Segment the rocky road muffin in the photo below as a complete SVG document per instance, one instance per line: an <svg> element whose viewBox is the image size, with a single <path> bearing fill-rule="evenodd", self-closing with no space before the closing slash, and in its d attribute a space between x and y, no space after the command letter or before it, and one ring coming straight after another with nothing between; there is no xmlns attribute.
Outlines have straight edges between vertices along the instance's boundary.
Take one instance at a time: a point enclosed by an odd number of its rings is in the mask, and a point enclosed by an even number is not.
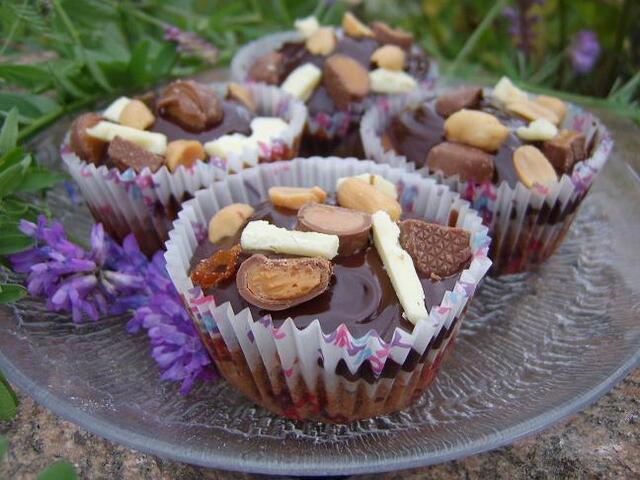
<svg viewBox="0 0 640 480"><path fill-rule="evenodd" d="M269 37L246 46L237 55L232 66L232 75L238 79L277 85L305 103L309 110L308 131L304 138L302 152L306 155L330 154L361 157L363 152L358 133L358 124L364 110L380 96L407 92L416 89L419 84L432 84L435 68L424 52L415 42L411 34L378 21L366 25L347 11L342 20L342 29L320 25L315 16L295 21L297 33L280 42L275 42Z"/></svg>
<svg viewBox="0 0 640 480"><path fill-rule="evenodd" d="M403 103L372 108L363 121L362 134L372 158L395 165L406 163L427 174L435 176L470 200L482 214L492 233L492 255L495 273L512 273L526 269L545 260L557 248L568 228L579 204L596 173L602 165L610 149L610 139L600 123L557 98L544 95L531 96L514 86L509 79L504 78L492 89L470 86L446 90L436 96L426 94L404 99Z"/></svg>
<svg viewBox="0 0 640 480"><path fill-rule="evenodd" d="M337 178L331 194L318 185L301 187L278 183L277 172L265 193L265 198L255 203L231 203L217 210L208 221L207 236L188 252L176 252L182 231L179 227L167 253L170 273L179 286L185 281L196 289L184 296L187 303L205 311L199 299L192 304L189 295L210 300L217 310L211 314L217 325L208 327L203 317L196 317L218 368L226 379L251 399L278 414L293 418L312 418L328 421L346 421L390 412L406 406L429 385L445 351L458 330L463 309L454 307L452 294L472 278L477 282L488 266L486 244L479 218L452 205L450 196L433 192L431 209L441 202L447 207L443 225L402 207L395 184L376 172ZM270 342L282 340L275 357L252 363L253 355L236 348L220 312L225 310L236 336L248 327L260 353L275 352ZM357 164L357 160L301 159L300 170L307 172L332 168L335 162ZM425 194L435 184L416 175L415 194ZM189 260L178 274L173 258L178 253ZM448 321L434 325L434 315L447 311ZM400 355L388 356L395 347L406 350ZM205 202L206 193L190 203ZM364 393L366 389L376 392L372 397ZM372 348L368 355L362 348ZM270 334L260 330L266 326Z"/></svg>
<svg viewBox="0 0 640 480"><path fill-rule="evenodd" d="M133 230L145 252L152 253L161 247L171 222L175 217L181 202L189 198L196 189L209 185L214 179L266 161L288 159L296 154L306 116L306 108L288 95L272 87L234 84L206 85L190 80L178 80L165 87L136 98L119 97L102 112L85 113L76 118L62 147L63 157L74 178L79 184L96 219L103 222L111 235L120 240Z"/></svg>

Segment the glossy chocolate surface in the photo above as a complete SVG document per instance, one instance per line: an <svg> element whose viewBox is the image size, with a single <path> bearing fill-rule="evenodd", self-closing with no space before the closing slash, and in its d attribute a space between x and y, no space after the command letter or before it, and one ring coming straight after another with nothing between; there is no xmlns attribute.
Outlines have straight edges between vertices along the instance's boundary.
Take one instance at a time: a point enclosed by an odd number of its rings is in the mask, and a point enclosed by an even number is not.
<svg viewBox="0 0 640 480"><path fill-rule="evenodd" d="M411 332L414 325L402 318L402 309L386 272L375 248L372 244L368 249L355 255L333 258L334 272L328 289L321 295L303 304L277 312L267 312L247 303L239 294L234 279L214 288L207 289L205 293L214 295L219 305L229 301L236 313L248 307L255 320L270 313L275 324L279 325L290 316L298 328L304 328L318 317L323 332L330 333L342 323L346 324L353 336L361 336L374 329L385 340L390 341L396 326ZM256 207L252 220L264 219L278 226L293 229L296 224L296 211L275 207L269 202L264 202ZM425 278L421 280L425 292L427 309L440 304L445 292L452 289L461 272L438 281ZM239 241L239 234L234 237L225 239L217 244L212 244L206 240L198 246L191 263L192 270L200 260L208 257L221 248L229 248ZM241 261L250 255L242 253Z"/></svg>

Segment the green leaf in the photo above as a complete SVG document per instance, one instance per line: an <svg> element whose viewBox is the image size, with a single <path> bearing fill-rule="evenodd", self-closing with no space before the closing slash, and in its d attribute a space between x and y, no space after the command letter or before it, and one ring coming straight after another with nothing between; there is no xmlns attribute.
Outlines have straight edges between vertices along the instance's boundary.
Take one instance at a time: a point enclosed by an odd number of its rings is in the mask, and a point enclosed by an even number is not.
<svg viewBox="0 0 640 480"><path fill-rule="evenodd" d="M19 186L26 171L31 163L31 156L25 156L21 161L7 168L0 172L0 198L4 197L14 192L16 187Z"/></svg>
<svg viewBox="0 0 640 480"><path fill-rule="evenodd" d="M39 168L35 168L29 170L18 187L16 188L15 192L32 192L48 188L63 180L66 177L60 173Z"/></svg>
<svg viewBox="0 0 640 480"><path fill-rule="evenodd" d="M44 470L38 475L36 480L77 480L77 475L73 466L73 465L68 462L61 460L51 465Z"/></svg>
<svg viewBox="0 0 640 480"><path fill-rule="evenodd" d="M47 69L40 65L0 64L0 78L4 79L7 83L31 90L41 89L45 89L52 84L51 80L48 74Z"/></svg>
<svg viewBox="0 0 640 480"><path fill-rule="evenodd" d="M14 107L10 110L8 115L7 115L0 131L0 155L3 155L14 149L17 143L18 135L18 109Z"/></svg>
<svg viewBox="0 0 640 480"><path fill-rule="evenodd" d="M150 68L150 73L155 77L163 77L169 74L178 57L175 44L165 43L158 51Z"/></svg>
<svg viewBox="0 0 640 480"><path fill-rule="evenodd" d="M15 416L17 412L17 403L15 399L15 394L12 390L7 383L0 382L0 421L7 421L12 420ZM0 292L0 297L2 294Z"/></svg>
<svg viewBox="0 0 640 480"><path fill-rule="evenodd" d="M8 441L4 436L0 436L0 462L2 462L6 454L6 452L8 448Z"/></svg>
<svg viewBox="0 0 640 480"><path fill-rule="evenodd" d="M132 53L128 68L131 79L136 86L141 86L147 83L148 76L146 67L148 63L150 44L149 40L144 40L136 46Z"/></svg>
<svg viewBox="0 0 640 480"><path fill-rule="evenodd" d="M0 238L0 255L5 255L14 253L22 251L32 246L34 242L31 238L23 235L19 233L4 233Z"/></svg>
<svg viewBox="0 0 640 480"><path fill-rule="evenodd" d="M38 118L44 114L60 108L59 104L48 97L24 93L18 93L0 92L0 111L8 111L15 107L17 108L22 116L32 119Z"/></svg>

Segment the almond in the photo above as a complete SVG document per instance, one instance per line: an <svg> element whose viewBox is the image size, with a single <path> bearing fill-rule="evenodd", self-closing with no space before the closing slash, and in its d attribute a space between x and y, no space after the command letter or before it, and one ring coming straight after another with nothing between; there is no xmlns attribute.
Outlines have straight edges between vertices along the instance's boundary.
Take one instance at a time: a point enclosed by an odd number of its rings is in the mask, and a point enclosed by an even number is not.
<svg viewBox="0 0 640 480"><path fill-rule="evenodd" d="M165 161L168 167L171 171L175 171L181 164L186 167L190 167L198 160L205 160L205 155L204 148L200 142L196 140L177 140L171 142L167 145L167 149L165 153Z"/></svg>
<svg viewBox="0 0 640 480"><path fill-rule="evenodd" d="M405 53L401 48L395 45L384 45L373 52L371 56L371 61L380 67L389 70L403 70L405 59Z"/></svg>
<svg viewBox="0 0 640 480"><path fill-rule="evenodd" d="M311 202L323 203L326 199L326 192L317 186L311 188L297 187L271 187L268 192L271 202L276 206L297 210L306 203Z"/></svg>
<svg viewBox="0 0 640 480"><path fill-rule="evenodd" d="M557 182L557 175L553 167L549 161L540 150L533 146L529 145L525 145L515 150L513 154L513 162L520 181L528 188L538 185L547 186Z"/></svg>
<svg viewBox="0 0 640 480"><path fill-rule="evenodd" d="M402 209L400 205L397 201L381 192L374 186L358 178L351 177L342 181L338 187L337 194L337 200L340 206L372 214L380 210L385 211L394 220L398 220L402 213Z"/></svg>
<svg viewBox="0 0 640 480"><path fill-rule="evenodd" d="M126 104L121 113L119 119L119 124L142 130L145 130L155 122L155 117L146 105L141 100L132 100Z"/></svg>
<svg viewBox="0 0 640 480"><path fill-rule="evenodd" d="M233 236L242 228L254 212L254 208L247 204L235 203L227 206L218 211L211 219L208 226L208 238L211 243L215 243L223 238Z"/></svg>
<svg viewBox="0 0 640 480"><path fill-rule="evenodd" d="M337 44L337 40L333 30L331 27L321 27L307 39L305 45L308 51L313 54L325 56L331 54L335 49Z"/></svg>
<svg viewBox="0 0 640 480"><path fill-rule="evenodd" d="M508 128L502 125L496 117L488 113L479 111L462 109L448 117L444 124L445 137L448 141L460 143L481 149L488 152L493 152L499 149L506 139L509 133Z"/></svg>
<svg viewBox="0 0 640 480"><path fill-rule="evenodd" d="M356 17L350 12L346 12L343 16L342 21L342 27L346 35L355 38L372 37L373 33L371 29L364 24Z"/></svg>

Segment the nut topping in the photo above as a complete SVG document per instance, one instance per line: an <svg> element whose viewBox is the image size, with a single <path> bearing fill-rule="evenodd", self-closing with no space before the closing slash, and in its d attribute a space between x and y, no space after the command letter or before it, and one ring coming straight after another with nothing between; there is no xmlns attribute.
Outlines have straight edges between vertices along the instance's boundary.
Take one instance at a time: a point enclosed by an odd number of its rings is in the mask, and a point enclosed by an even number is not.
<svg viewBox="0 0 640 480"><path fill-rule="evenodd" d="M323 203L326 199L326 192L317 186L311 188L295 187L270 187L268 193L272 204L276 206L297 210L303 205L309 202L314 202Z"/></svg>
<svg viewBox="0 0 640 480"><path fill-rule="evenodd" d="M539 119L545 119L554 124L554 125L558 125L560 121L558 116L551 110L539 104L527 99L522 100L517 100L506 103L505 109L509 112L522 117L530 121L533 121Z"/></svg>
<svg viewBox="0 0 640 480"><path fill-rule="evenodd" d="M364 24L358 19L350 12L346 12L343 16L342 21L342 27L346 35L357 39L365 37L372 37L373 33L371 29Z"/></svg>
<svg viewBox="0 0 640 480"><path fill-rule="evenodd" d="M304 205L299 209L297 217L297 229L303 231L310 231L339 236L339 255L351 255L363 249L368 245L371 226L371 218L369 214L355 210L311 202Z"/></svg>
<svg viewBox="0 0 640 480"><path fill-rule="evenodd" d="M185 167L191 167L198 160L205 160L205 153L202 144L196 140L177 140L169 143L165 154L165 161L169 169L173 172L181 165Z"/></svg>
<svg viewBox="0 0 640 480"><path fill-rule="evenodd" d="M400 205L397 201L381 192L374 186L358 178L351 177L346 179L339 184L337 191L337 200L340 206L372 214L380 210L386 211L392 220L397 220L401 217L402 209Z"/></svg>
<svg viewBox="0 0 640 480"><path fill-rule="evenodd" d="M72 150L77 156L86 161L99 164L102 158L107 145L105 141L94 137L88 134L86 130L95 126L102 121L101 116L95 113L86 113L79 116L73 123L71 127L70 142L70 146Z"/></svg>
<svg viewBox="0 0 640 480"><path fill-rule="evenodd" d="M118 122L123 125L142 130L145 130L155 123L155 117L146 105L141 100L134 99L127 103L120 114Z"/></svg>
<svg viewBox="0 0 640 480"><path fill-rule="evenodd" d="M232 248L224 250L219 250L210 257L199 262L191 274L191 278L194 284L199 287L205 289L212 287L216 287L224 281L232 278L236 272L238 260L241 251L240 245L236 244Z"/></svg>
<svg viewBox="0 0 640 480"><path fill-rule="evenodd" d="M463 109L453 114L445 121L444 126L445 136L448 141L461 143L481 149L490 152L497 151L507 138L509 131L506 127L502 125L496 117L490 114L479 111Z"/></svg>
<svg viewBox="0 0 640 480"><path fill-rule="evenodd" d="M211 243L215 243L223 238L236 235L245 224L254 212L254 208L247 204L235 203L227 206L219 210L210 220L208 226L208 238Z"/></svg>
<svg viewBox="0 0 640 480"><path fill-rule="evenodd" d="M369 79L367 70L357 61L345 55L339 54L335 54L328 58L324 65L323 74L323 83L329 95L334 101L337 107L343 110L348 109L349 105L352 100L358 100L366 96L369 91Z"/></svg>
<svg viewBox="0 0 640 480"><path fill-rule="evenodd" d="M513 162L520 181L528 188L532 188L535 185L548 186L553 183L557 182L557 175L548 159L535 147L530 145L526 145L515 150L513 154Z"/></svg>
<svg viewBox="0 0 640 480"><path fill-rule="evenodd" d="M564 119L566 112L566 104L561 100L555 97L550 96L540 95L535 98L534 102L554 112L558 118L560 123Z"/></svg>
<svg viewBox="0 0 640 480"><path fill-rule="evenodd" d="M375 50L371 56L371 62L374 63L383 69L399 71L403 69L405 60L405 52L399 47L395 45L385 45Z"/></svg>
<svg viewBox="0 0 640 480"><path fill-rule="evenodd" d="M237 272L236 281L239 294L249 303L265 310L277 311L286 309L313 299L323 293L328 287L332 271L331 261L321 258L284 258L272 259L260 254L255 254L243 262Z"/></svg>
<svg viewBox="0 0 640 480"><path fill-rule="evenodd" d="M337 44L337 40L333 30L331 27L321 27L307 39L305 45L308 51L313 54L325 56L331 54L335 49Z"/></svg>
<svg viewBox="0 0 640 480"><path fill-rule="evenodd" d="M248 108L250 111L255 112L257 108L256 103L247 89L241 85L233 82L228 84L227 91L227 98L238 101Z"/></svg>
<svg viewBox="0 0 640 480"><path fill-rule="evenodd" d="M161 94L157 104L159 114L177 123L187 130L197 132L210 128L220 123L223 118L223 108L220 100L210 88L190 80L179 80L168 85Z"/></svg>
<svg viewBox="0 0 640 480"><path fill-rule="evenodd" d="M382 44L389 44L396 45L406 50L411 47L413 40L413 35L401 29L392 29L390 26L383 22L376 21L371 24L371 28L377 41Z"/></svg>

